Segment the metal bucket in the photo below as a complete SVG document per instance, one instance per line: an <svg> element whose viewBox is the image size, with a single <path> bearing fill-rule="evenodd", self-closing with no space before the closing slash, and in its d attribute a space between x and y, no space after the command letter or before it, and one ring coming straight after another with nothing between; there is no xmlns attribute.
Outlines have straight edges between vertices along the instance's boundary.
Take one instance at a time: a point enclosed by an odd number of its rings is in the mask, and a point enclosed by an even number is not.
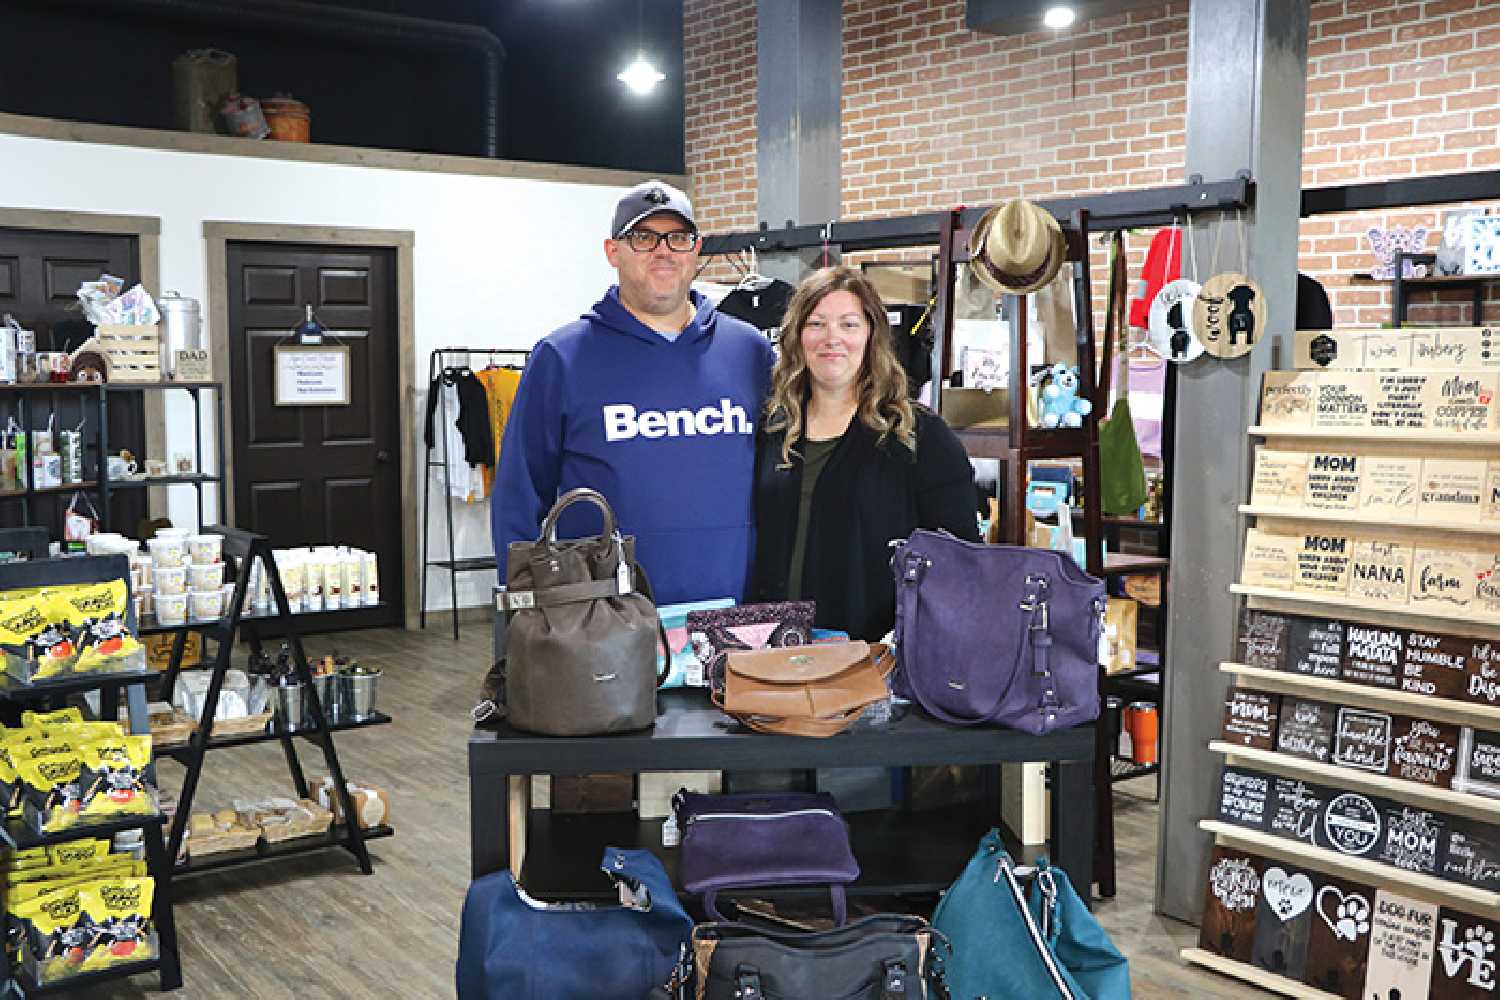
<svg viewBox="0 0 1500 1000"><path fill-rule="evenodd" d="M360 674L342 673L338 675L339 679L341 718L356 722L368 720L375 713L377 684L381 674L377 672L372 674Z"/></svg>
<svg viewBox="0 0 1500 1000"><path fill-rule="evenodd" d="M176 352L180 350L195 351L203 349L202 334L201 309L198 300L168 290L156 300L162 316L162 325L160 337L161 366L166 374L174 376L176 369Z"/></svg>
<svg viewBox="0 0 1500 1000"><path fill-rule="evenodd" d="M272 701L275 720L278 727L286 731L294 731L300 728L303 717L303 685L299 683L290 685L275 685L272 689Z"/></svg>
<svg viewBox="0 0 1500 1000"><path fill-rule="evenodd" d="M331 723L338 718L338 694L336 684L336 675L331 673L313 677L313 683L319 705L326 720ZM304 718L305 725L310 728L315 728L317 723L311 699L306 699Z"/></svg>

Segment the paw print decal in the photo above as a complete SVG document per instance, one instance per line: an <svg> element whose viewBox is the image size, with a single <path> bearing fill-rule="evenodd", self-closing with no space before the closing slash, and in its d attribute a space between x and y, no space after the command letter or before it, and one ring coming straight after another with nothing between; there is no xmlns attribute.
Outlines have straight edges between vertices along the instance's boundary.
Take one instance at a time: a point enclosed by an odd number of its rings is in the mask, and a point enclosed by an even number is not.
<svg viewBox="0 0 1500 1000"><path fill-rule="evenodd" d="M1370 905L1362 896L1350 894L1335 908L1334 932L1337 937L1353 942L1369 931Z"/></svg>
<svg viewBox="0 0 1500 1000"><path fill-rule="evenodd" d="M1474 926L1467 929L1464 934L1463 948L1475 956L1477 960L1482 960L1495 952L1494 932L1486 927L1482 926Z"/></svg>

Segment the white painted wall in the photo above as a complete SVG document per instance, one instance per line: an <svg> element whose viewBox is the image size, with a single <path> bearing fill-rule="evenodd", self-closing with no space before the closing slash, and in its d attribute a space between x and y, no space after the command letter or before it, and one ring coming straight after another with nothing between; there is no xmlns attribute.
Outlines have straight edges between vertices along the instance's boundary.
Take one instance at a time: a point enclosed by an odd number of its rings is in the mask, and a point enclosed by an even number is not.
<svg viewBox="0 0 1500 1000"><path fill-rule="evenodd" d="M0 134L0 207L154 215L161 219L161 273L164 286L200 300L209 316L207 265L202 223L208 220L409 230L414 232L417 380L425 379L428 351L451 344L526 349L551 330L579 315L615 278L600 249L620 187L296 162L50 140ZM455 503L456 550L461 557L491 553L488 504ZM459 602L462 607L487 603L492 582L486 573L459 578ZM447 576L434 570L429 581L429 608L449 605ZM191 522L191 489L176 486L171 516L179 523ZM409 442L402 461L423 462L420 422L425 408L425 388L419 400L417 439ZM445 542L436 486L430 536L439 555ZM186 400L169 413L169 425L191 417Z"/></svg>

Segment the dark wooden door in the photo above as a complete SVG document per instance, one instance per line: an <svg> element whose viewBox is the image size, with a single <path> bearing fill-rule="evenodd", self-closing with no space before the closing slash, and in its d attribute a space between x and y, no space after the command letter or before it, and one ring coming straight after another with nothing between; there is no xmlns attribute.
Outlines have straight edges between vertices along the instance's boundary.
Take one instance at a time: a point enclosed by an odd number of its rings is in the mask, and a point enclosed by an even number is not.
<svg viewBox="0 0 1500 1000"><path fill-rule="evenodd" d="M319 629L397 624L402 620L402 532L397 324L394 251L244 242L228 245L230 361L234 491L237 526L268 535L275 547L342 544L378 553L382 606L365 612L343 612L308 623ZM273 401L273 355L276 345L296 343L291 331L302 321L308 303L331 335L328 341L349 347L350 405L340 406L276 406Z"/></svg>
<svg viewBox="0 0 1500 1000"><path fill-rule="evenodd" d="M127 287L140 281L138 240L135 236L0 228L0 313L11 313L24 328L35 331L38 351L73 350L91 335L94 328L75 307L77 287L106 273L125 279ZM32 430L46 430L49 415L56 415L56 428L73 428L84 420L85 479L98 481L97 391L62 389L45 391L27 390L25 424ZM62 516L74 493L70 492L0 498L0 525L11 527L26 524L46 528L54 540L62 538ZM108 440L112 450L129 449L142 461L146 452L143 393L116 393L110 401ZM110 529L133 535L145 510L145 490L114 490L108 515ZM21 422L17 392L0 392L0 428L13 416ZM96 506L100 502L97 488L87 491Z"/></svg>

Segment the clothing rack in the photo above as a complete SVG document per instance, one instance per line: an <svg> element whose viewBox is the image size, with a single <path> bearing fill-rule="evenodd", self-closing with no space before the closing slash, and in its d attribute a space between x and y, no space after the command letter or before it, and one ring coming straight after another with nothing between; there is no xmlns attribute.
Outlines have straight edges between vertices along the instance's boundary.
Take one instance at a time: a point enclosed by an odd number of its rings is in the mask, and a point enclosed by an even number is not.
<svg viewBox="0 0 1500 1000"><path fill-rule="evenodd" d="M427 448L423 489L422 545L423 565L420 604L420 627L426 629L428 578L432 569L446 569L450 578L450 595L453 637L456 642L459 638L459 628L456 583L459 573L496 571L498 564L494 555L459 558L455 550L447 427L448 422L458 416L449 412L446 395L439 390L438 409L439 415L432 445ZM433 350L429 357L428 391L446 368L472 366L473 358L479 356L506 367L523 368L530 350L447 347ZM430 555L430 497L433 467L443 469L443 494L447 544L447 558L433 560ZM442 461L434 461L434 454L441 436ZM461 364L449 363L462 357Z"/></svg>

